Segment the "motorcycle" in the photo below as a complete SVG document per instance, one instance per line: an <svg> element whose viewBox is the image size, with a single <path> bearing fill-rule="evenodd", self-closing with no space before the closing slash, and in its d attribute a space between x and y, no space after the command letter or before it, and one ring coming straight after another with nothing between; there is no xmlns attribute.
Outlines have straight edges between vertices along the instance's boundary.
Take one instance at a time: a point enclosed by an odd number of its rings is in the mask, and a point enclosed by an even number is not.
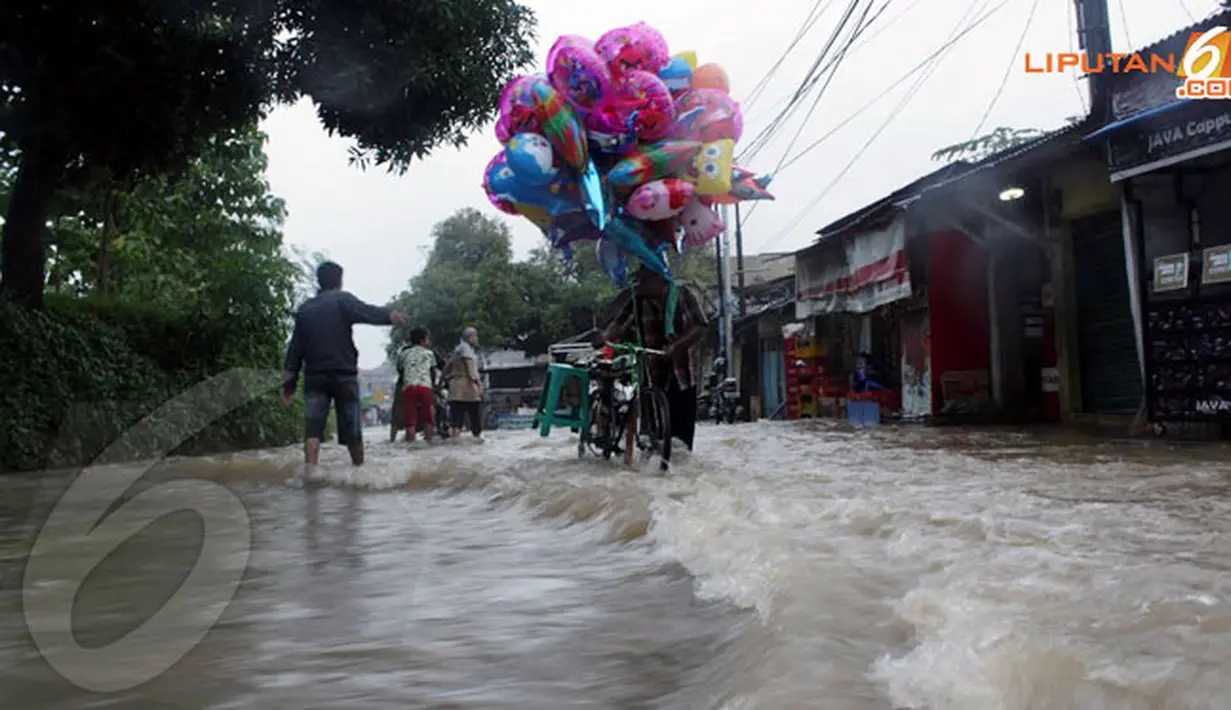
<svg viewBox="0 0 1231 710"><path fill-rule="evenodd" d="M724 423L732 424L743 415L738 382L737 378L726 376L727 365L725 358L720 356L714 360L711 370L707 378L707 386L705 396L703 394L701 411L707 412L709 417L719 424Z"/></svg>

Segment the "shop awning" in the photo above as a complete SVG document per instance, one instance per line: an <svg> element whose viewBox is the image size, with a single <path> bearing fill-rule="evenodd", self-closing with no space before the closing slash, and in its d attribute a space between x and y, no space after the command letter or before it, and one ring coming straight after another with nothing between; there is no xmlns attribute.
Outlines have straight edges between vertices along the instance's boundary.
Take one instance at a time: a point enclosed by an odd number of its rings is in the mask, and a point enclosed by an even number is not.
<svg viewBox="0 0 1231 710"><path fill-rule="evenodd" d="M904 220L899 217L883 227L842 238L841 243L823 245L799 254L797 261L797 285L796 318L802 318L841 312L860 314L911 296L911 287L907 258Z"/></svg>
<svg viewBox="0 0 1231 710"><path fill-rule="evenodd" d="M1178 99L1178 100L1150 109L1137 113L1133 115L1107 124L1095 131L1085 136L1084 140L1088 141L1103 138L1116 131L1136 124L1140 121L1168 113L1190 103L1191 99Z"/></svg>

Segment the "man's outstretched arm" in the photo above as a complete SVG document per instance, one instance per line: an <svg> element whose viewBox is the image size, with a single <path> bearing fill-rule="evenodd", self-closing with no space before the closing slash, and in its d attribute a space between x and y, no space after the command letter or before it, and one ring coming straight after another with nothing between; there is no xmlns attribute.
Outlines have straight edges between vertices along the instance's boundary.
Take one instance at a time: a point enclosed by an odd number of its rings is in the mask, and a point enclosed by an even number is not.
<svg viewBox="0 0 1231 710"><path fill-rule="evenodd" d="M390 309L386 307L369 304L349 293L344 293L341 300L342 306L350 321L355 324L382 325L403 325L407 323L407 318L404 314Z"/></svg>

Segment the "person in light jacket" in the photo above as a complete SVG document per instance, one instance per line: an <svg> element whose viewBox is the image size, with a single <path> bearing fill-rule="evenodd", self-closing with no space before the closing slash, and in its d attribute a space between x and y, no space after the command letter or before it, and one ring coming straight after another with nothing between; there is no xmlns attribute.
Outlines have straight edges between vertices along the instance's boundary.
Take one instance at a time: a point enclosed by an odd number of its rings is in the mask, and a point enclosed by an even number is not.
<svg viewBox="0 0 1231 710"><path fill-rule="evenodd" d="M477 348L478 342L478 332L474 327L468 327L463 332L461 341L454 350L448 366L449 376L448 386L451 416L451 426L454 431L460 432L468 420L470 431L477 441L482 442L482 417L481 404L483 393L483 384L479 369Z"/></svg>

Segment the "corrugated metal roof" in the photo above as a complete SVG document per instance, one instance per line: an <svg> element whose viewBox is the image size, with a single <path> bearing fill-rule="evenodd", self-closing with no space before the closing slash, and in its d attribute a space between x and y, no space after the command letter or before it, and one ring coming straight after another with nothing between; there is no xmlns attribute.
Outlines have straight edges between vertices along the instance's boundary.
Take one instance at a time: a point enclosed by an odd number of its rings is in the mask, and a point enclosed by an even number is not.
<svg viewBox="0 0 1231 710"><path fill-rule="evenodd" d="M1195 31L1199 26L1217 24L1210 21L1225 15L1231 14L1231 8L1225 7L1216 7L1204 18L1184 27L1178 29L1148 45L1142 47L1133 51L1137 53L1146 52L1154 52L1161 46L1175 41L1179 37Z"/></svg>
<svg viewBox="0 0 1231 710"><path fill-rule="evenodd" d="M1110 93L1112 117L1116 119L1127 119L1148 110L1152 110L1173 102L1176 98L1175 91L1180 82L1179 78L1167 72L1144 73L1137 71L1105 72L1100 75ZM1195 32L1202 32L1217 26L1226 25L1231 19L1231 10L1219 7L1205 18L1188 26L1177 29L1160 39L1139 49L1133 50L1135 54L1170 56L1179 62L1187 44L1188 36Z"/></svg>
<svg viewBox="0 0 1231 710"><path fill-rule="evenodd" d="M971 169L955 177L926 186L910 199L912 201L930 192L948 187L976 175L1001 167L1015 160L1021 159L1025 160L1029 157L1041 158L1044 154L1041 149L1052 147L1066 149L1082 145L1085 132L1090 129L1091 117L1087 116L1083 120L1049 132L1037 138L994 154L975 163Z"/></svg>
<svg viewBox="0 0 1231 710"><path fill-rule="evenodd" d="M905 197L920 191L923 187L936 181L947 179L971 169L973 165L965 161L954 161L937 170L925 175L882 198L822 228L816 232L818 236L817 242L824 240L837 234L851 230L869 222L890 210Z"/></svg>

